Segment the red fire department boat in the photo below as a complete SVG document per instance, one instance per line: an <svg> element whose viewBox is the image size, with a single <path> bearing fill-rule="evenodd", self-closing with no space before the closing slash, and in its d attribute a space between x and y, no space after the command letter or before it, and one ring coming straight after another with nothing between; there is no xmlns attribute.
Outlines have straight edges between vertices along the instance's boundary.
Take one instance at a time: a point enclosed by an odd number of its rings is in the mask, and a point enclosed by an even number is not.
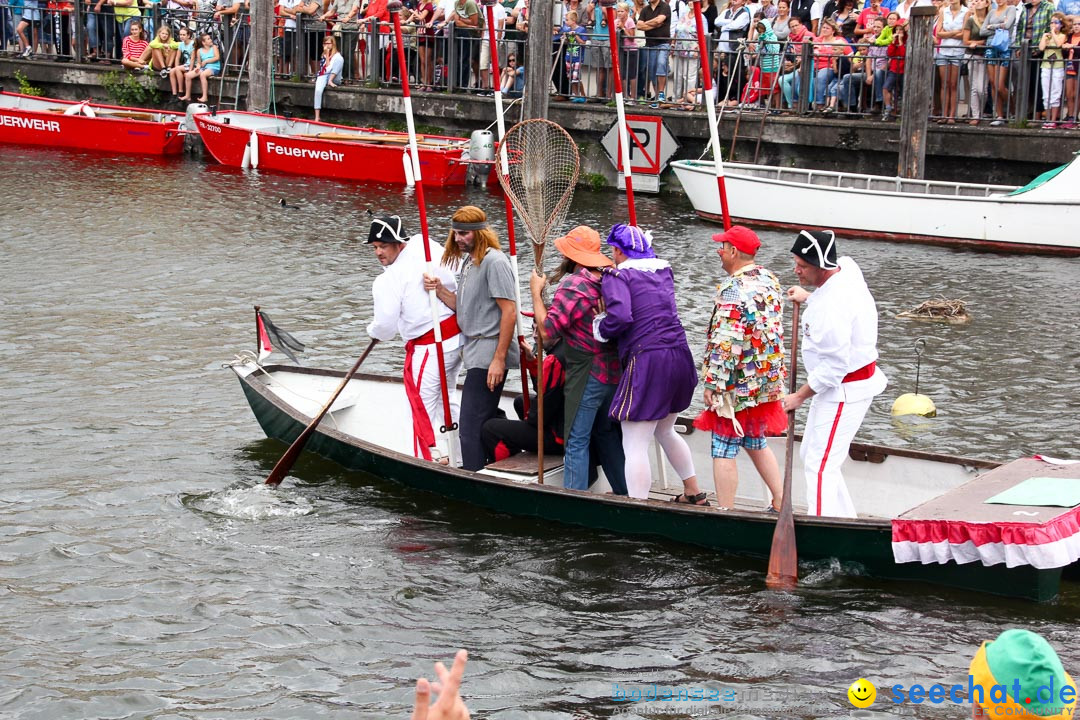
<svg viewBox="0 0 1080 720"><path fill-rule="evenodd" d="M409 139L406 133L372 128L361 128L241 111L195 114L194 123L207 149L217 161L225 165L336 179L402 184L408 183L403 157ZM427 135L417 137L423 183L430 186L465 185L469 142L466 138Z"/></svg>
<svg viewBox="0 0 1080 720"><path fill-rule="evenodd" d="M37 97L0 91L0 143L36 145L138 155L165 155L182 153L184 146L183 113L114 106L85 101L77 102Z"/></svg>

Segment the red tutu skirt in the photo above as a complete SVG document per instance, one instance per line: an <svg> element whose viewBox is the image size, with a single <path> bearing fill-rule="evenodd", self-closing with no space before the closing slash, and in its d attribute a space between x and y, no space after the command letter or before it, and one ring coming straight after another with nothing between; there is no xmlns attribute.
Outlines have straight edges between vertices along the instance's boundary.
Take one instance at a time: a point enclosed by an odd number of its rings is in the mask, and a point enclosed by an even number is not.
<svg viewBox="0 0 1080 720"><path fill-rule="evenodd" d="M752 437L783 435L787 431L788 415L784 412L780 401L772 401L736 412L735 417L741 425L745 436ZM716 412L706 409L693 422L694 427L700 430L713 432L726 437L736 437L737 435L730 419L719 416Z"/></svg>

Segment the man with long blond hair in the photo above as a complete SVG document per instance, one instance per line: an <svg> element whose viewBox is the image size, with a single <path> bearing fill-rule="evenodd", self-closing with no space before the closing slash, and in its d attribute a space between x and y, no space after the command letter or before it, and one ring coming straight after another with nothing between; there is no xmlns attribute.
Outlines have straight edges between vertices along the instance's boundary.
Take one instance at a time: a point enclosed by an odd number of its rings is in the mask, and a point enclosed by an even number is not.
<svg viewBox="0 0 1080 720"><path fill-rule="evenodd" d="M484 211L474 206L464 206L454 213L442 260L443 266L461 263L456 292L447 289L437 277L425 276L425 290L435 290L438 299L455 311L463 338L461 348L466 377L461 398L459 432L463 469L478 471L495 458L487 456L480 431L486 421L496 416L507 368L518 367L519 350L513 340L516 316L516 281L509 259L499 249L498 238L488 225Z"/></svg>

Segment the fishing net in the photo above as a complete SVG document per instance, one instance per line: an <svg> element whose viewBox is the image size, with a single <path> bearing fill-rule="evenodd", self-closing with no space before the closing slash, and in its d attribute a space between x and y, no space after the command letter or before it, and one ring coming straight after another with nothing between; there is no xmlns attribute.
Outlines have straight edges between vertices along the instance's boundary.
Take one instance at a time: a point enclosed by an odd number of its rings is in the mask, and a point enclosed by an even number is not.
<svg viewBox="0 0 1080 720"><path fill-rule="evenodd" d="M579 173L579 156L577 146L567 132L554 122L542 119L530 119L517 124L507 131L498 151L507 153L508 174L499 173L500 182L523 224L533 244L535 265L538 270L541 266L544 245L564 221L575 189Z"/></svg>

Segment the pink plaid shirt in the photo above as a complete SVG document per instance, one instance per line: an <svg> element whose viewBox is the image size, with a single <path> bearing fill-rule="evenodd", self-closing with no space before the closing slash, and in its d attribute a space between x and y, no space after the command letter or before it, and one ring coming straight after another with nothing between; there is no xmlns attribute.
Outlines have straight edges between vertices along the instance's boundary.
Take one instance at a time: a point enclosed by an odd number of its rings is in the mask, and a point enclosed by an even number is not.
<svg viewBox="0 0 1080 720"><path fill-rule="evenodd" d="M561 336L570 347L593 354L593 362L590 375L605 384L616 384L622 375L616 348L612 343L598 343L593 336L592 329L593 317L598 313L601 305L600 280L593 277L589 270L583 268L564 278L556 289L544 326L546 336Z"/></svg>

